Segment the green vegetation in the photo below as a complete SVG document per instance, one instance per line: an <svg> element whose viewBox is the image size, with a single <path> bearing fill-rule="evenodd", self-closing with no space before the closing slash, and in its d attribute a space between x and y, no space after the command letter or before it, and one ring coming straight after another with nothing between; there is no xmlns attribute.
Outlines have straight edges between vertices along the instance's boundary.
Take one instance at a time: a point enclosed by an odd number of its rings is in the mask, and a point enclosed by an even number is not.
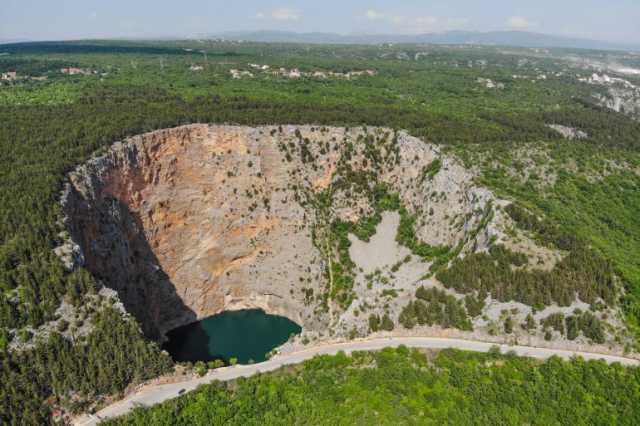
<svg viewBox="0 0 640 426"><path fill-rule="evenodd" d="M303 195L303 199L310 200L316 210L320 224L314 230L314 242L324 255L328 262L327 276L329 283L324 305L328 309L328 299L337 301L343 309L347 309L353 300L354 270L355 265L350 258L349 253L350 242L348 236L351 232L364 241L368 241L375 231L382 218L381 213L388 210L398 210L400 203L398 196L389 192L387 186L379 182L379 174L367 169L363 170L354 170L351 162L356 151L365 156L366 167L380 172L384 164L388 164L397 161L397 140L387 132L371 134L364 128L365 135L359 135L355 141L345 139L342 144L335 145L334 149L342 151L333 180L328 188L317 194L308 189ZM346 196L361 196L366 198L373 210L371 214L364 216L356 223L346 222L334 217L331 209L336 197ZM312 167L317 167L313 155L308 148L310 141L306 141L298 130L296 134L302 157L301 162L311 162ZM282 143L280 149L290 156L290 147ZM328 152L330 146L320 148Z"/></svg>
<svg viewBox="0 0 640 426"><path fill-rule="evenodd" d="M54 106L72 103L77 100L80 94L76 85L64 83L52 84L43 84L24 86L18 86L11 88L0 90L0 106L13 107L11 106L34 105L43 105Z"/></svg>
<svg viewBox="0 0 640 426"><path fill-rule="evenodd" d="M476 317L480 315L485 305L485 301L487 294L485 293L479 293L481 294L477 297L473 295L469 295L465 296L464 301L466 309L468 313L471 317Z"/></svg>
<svg viewBox="0 0 640 426"><path fill-rule="evenodd" d="M585 312L583 313L578 310L576 310L573 315L566 318L566 324L567 336L569 340L574 340L582 331L583 335L596 343L604 343L604 335L603 326L600 320L599 320L590 312Z"/></svg>
<svg viewBox="0 0 640 426"><path fill-rule="evenodd" d="M369 327L371 331L372 332L376 332L380 330L380 317L376 314L371 314L369 317Z"/></svg>
<svg viewBox="0 0 640 426"><path fill-rule="evenodd" d="M503 326L504 332L507 334L511 334L513 331L513 325L514 327L513 318L512 320L511 316L507 316L504 321Z"/></svg>
<svg viewBox="0 0 640 426"><path fill-rule="evenodd" d="M489 293L494 298L504 302L514 300L539 308L543 307L555 302L562 306L569 306L575 299L576 294L586 303L594 303L601 298L611 305L615 303L616 291L613 270L609 262L594 255L591 250L583 246L577 246L550 271L519 269L513 267L523 265L525 259L501 246L493 246L488 253L475 253L454 261L449 269L438 271L437 278L448 288L452 288L465 295L474 292Z"/></svg>
<svg viewBox="0 0 640 426"><path fill-rule="evenodd" d="M425 180L431 180L440 171L442 164L440 159L436 159L428 165L423 168L420 180L422 184Z"/></svg>
<svg viewBox="0 0 640 426"><path fill-rule="evenodd" d="M339 189L368 195L375 212L357 224L341 224L328 217L314 241L329 258L333 287L324 295L346 308L352 300L353 270L348 257L349 231L365 240L372 235L383 210L398 210L402 218L397 240L421 257L433 259L438 276L449 287L466 294L464 305L433 294L432 301L418 299L405 315L407 324L427 319L465 329L469 316L478 315L486 295L542 306L553 301L567 305L576 293L590 303L601 297L608 305L622 304L630 325L640 331L640 196L639 155L640 123L594 106L589 97L591 88L567 77L552 77L566 67L553 58L528 57L528 64L519 65L528 50L464 47L457 49L433 46L309 46L203 42L93 42L37 43L0 45L0 71L16 70L25 79L0 83L0 376L0 424L47 424L53 407L82 408L86 402L167 370L171 362L140 334L135 323L102 306L84 318L60 323L48 338L37 330L47 322L58 321L56 310L63 300L79 307L101 287L83 268L67 273L52 250L61 242L59 196L66 172L115 140L159 128L197 122L234 123L252 125L279 123L387 127L406 130L427 140L447 145L469 165L482 170L482 183L518 203L509 212L517 223L541 241L568 253L552 272L528 271L519 257L500 248L454 261L460 248L430 247L415 238L415 218L371 178L376 170L398 161L394 135L371 135L353 144L334 143L346 152L362 149L372 173L354 173L346 162L338 165L342 179L317 205L319 213ZM637 373L591 364L528 366L532 379L523 380L516 360L507 361L515 387L488 388L477 359L468 361L474 368L454 380L441 376L398 376L394 383L385 374L376 379L389 388L378 398L366 392L360 394L367 411L353 401L343 405L361 413L382 413L373 423L397 423L414 415L433 416L452 411L438 404L440 380L452 380L453 386L500 406L454 403L451 419L478 423L568 423L568 413L578 413L574 423L640 423L629 400L637 399ZM252 79L233 79L228 72L233 68L247 69L248 63L312 70L338 71L374 68L378 75L348 80L289 79L261 74ZM212 389L216 401L229 401L232 423L246 418L289 419L270 399L278 390L258 394L247 384L254 406L235 393ZM564 318L568 339L581 333L598 343L603 329L590 312ZM578 142L560 140L550 123L581 128L590 136ZM309 422L331 421L331 412L314 411L302 400L282 407L310 414ZM313 166L313 153L303 138L288 155ZM489 90L476 83L479 76L506 84L504 90ZM96 325L90 334L70 340L80 321ZM513 78L514 73L535 75L540 69L550 75L544 82ZM442 164L437 160L421 171L424 182L436 176ZM58 69L73 66L93 71L88 75L64 76ZM393 329L393 320L386 315L371 323L382 329ZM543 157L526 162L520 157L524 147ZM421 400L395 403L404 390ZM419 316L423 305L438 310L433 317ZM589 400L589 407L574 410L577 400ZM165 416L167 422L184 412L176 411ZM367 369L352 369L349 374L367 374ZM546 402L549 386L557 397ZM532 162L535 173L521 173ZM203 71L191 71L192 64L203 65ZM223 412L209 419L228 419ZM220 410L218 403L201 409ZM488 65L468 67L482 60ZM625 294L616 290L619 279ZM396 59L401 51L409 60ZM600 393L601 382L610 392ZM615 391L628 384L627 392Z"/></svg>
<svg viewBox="0 0 640 426"><path fill-rule="evenodd" d="M434 247L418 240L415 229L415 225L416 219L415 215L411 215L404 207L399 208L400 218L400 223L398 227L397 235L396 239L398 243L403 245L410 249L412 253L426 260L430 260L435 258L442 259L449 259L451 252L449 247L442 246L438 247ZM446 263L446 261L440 260L441 261L436 263Z"/></svg>
<svg viewBox="0 0 640 426"><path fill-rule="evenodd" d="M340 180L330 190L325 192L317 198L323 200L318 203L326 211L336 190L340 188L348 187L366 196L373 209L373 213L360 219L357 223L344 222L336 219L331 223L329 240L334 243L336 255L330 263L331 267L330 277L332 288L330 297L339 301L342 307L346 309L352 301L353 295L351 291L354 284L354 276L353 269L355 265L349 255L350 242L348 236L350 232L363 241L368 241L375 234L377 226L382 219L382 213L386 211L398 211L400 216L400 223L398 227L396 238L397 242L409 248L415 255L427 260L434 260L434 267L443 266L459 253L459 248L453 251L446 247L434 247L418 240L415 230L416 216L408 213L407 209L403 206L397 194L390 192L387 186L378 182L376 176L365 172L357 173L347 172L347 177ZM370 141L364 146L371 146ZM394 265L397 269L401 265Z"/></svg>
<svg viewBox="0 0 640 426"><path fill-rule="evenodd" d="M581 332L586 337L596 343L602 344L605 340L602 322L591 312L583 312L578 309L570 316L566 317L561 313L555 313L542 320L541 324L545 328L552 328L562 335L566 335L569 340L573 340L577 338Z"/></svg>
<svg viewBox="0 0 640 426"><path fill-rule="evenodd" d="M416 324L432 326L433 325L439 325L445 328L457 328L463 330L471 330L473 329L464 306L462 302L457 300L454 296L446 294L444 291L434 288L426 289L422 285L416 292L416 296L418 300L411 302L403 309L399 317L399 321L405 328L412 329Z"/></svg>
<svg viewBox="0 0 640 426"><path fill-rule="evenodd" d="M531 331L535 329L536 327L536 323L534 318L532 314L530 312L526 317L524 323L520 325L524 330Z"/></svg>
<svg viewBox="0 0 640 426"><path fill-rule="evenodd" d="M550 315L546 318L542 320L542 326L546 328L552 328L557 331L561 334L564 334L564 314L560 313L555 313Z"/></svg>
<svg viewBox="0 0 640 426"><path fill-rule="evenodd" d="M384 331L392 331L395 327L394 322L386 312L381 318L378 314L373 314L369 316L369 325L371 332Z"/></svg>
<svg viewBox="0 0 640 426"><path fill-rule="evenodd" d="M451 350L441 351L431 360L421 352L402 347L378 352L357 352L349 356L343 354L317 357L295 368L238 380L232 383L218 383L202 386L193 392L149 409L140 408L124 418L108 421L106 425L222 425L261 424L270 425L301 424L440 424L463 425L528 424L607 424L634 425L640 423L640 374L638 368L624 368L619 365L608 366L602 362L575 360L568 362L553 358L545 362L496 354L477 354Z"/></svg>
<svg viewBox="0 0 640 426"><path fill-rule="evenodd" d="M336 241L336 259L330 259L330 263L331 272L330 276L331 280L331 289L330 298L338 300L342 307L346 309L351 303L353 297L352 288L354 284L354 278L353 269L355 265L351 259L349 253L349 248L351 244L348 238L348 234L351 227L349 223L336 221L331 224L331 241Z"/></svg>
<svg viewBox="0 0 640 426"><path fill-rule="evenodd" d="M2 379L0 390L0 424L46 424L51 421L51 405L68 407L71 411L78 412L86 408L97 395L122 392L128 384L152 378L170 370L171 360L156 345L145 342L134 320L123 319L121 313L108 306L93 319L94 329L88 336L80 337L74 344L54 331L46 341L40 342L32 349L21 352L0 350L0 372Z"/></svg>
<svg viewBox="0 0 640 426"><path fill-rule="evenodd" d="M540 242L570 252L559 266L573 273L584 274L578 287L591 286L576 291L585 292L586 301L591 302L590 294L598 294L609 303L617 300L614 275L620 278L625 291L620 302L626 314L628 326L640 337L640 259L633 254L640 252L640 216L636 214L640 206L640 176L631 170L637 170L640 160L637 149L612 147L604 150L588 144L559 141L554 144L531 144L528 155L513 149L513 145L499 144L492 146L487 156L486 147L470 146L455 151L469 164L479 164L483 174L482 183L495 190L501 195L519 201L506 210L519 226L531 232ZM628 142L636 130L617 122L625 118L617 116L611 120L617 124L609 130ZM508 173L508 169L521 167L525 160L532 160L532 173L526 178ZM606 125L602 118L595 118L591 113L593 131L600 129L601 140L604 145ZM554 179L549 184L539 177L545 175ZM609 137L610 144L621 139Z"/></svg>

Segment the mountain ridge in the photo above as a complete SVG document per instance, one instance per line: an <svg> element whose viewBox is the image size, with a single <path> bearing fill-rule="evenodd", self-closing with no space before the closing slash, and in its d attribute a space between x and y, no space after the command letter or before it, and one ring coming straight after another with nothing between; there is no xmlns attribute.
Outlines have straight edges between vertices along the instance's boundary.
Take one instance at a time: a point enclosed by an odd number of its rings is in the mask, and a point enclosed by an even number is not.
<svg viewBox="0 0 640 426"><path fill-rule="evenodd" d="M316 32L307 32L303 33L284 31L231 31L205 36L230 40L240 40L258 42L283 42L320 44L324 43L333 44L372 44L395 43L420 44L462 44L552 48L571 48L609 50L627 50L640 51L640 44L628 43L600 40L594 40L522 31L492 31L486 32L464 31L451 31L438 33L404 34L347 34Z"/></svg>

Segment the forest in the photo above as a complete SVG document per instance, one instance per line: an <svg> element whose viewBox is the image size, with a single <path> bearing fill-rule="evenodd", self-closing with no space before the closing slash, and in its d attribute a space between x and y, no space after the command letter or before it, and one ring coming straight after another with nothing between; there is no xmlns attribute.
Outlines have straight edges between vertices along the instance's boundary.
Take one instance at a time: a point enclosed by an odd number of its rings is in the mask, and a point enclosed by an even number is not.
<svg viewBox="0 0 640 426"><path fill-rule="evenodd" d="M150 408L140 408L128 415L105 423L109 425L224 425L260 424L271 425L306 424L376 424L387 425L410 424L489 425L503 424L522 425L583 425L596 424L636 425L640 420L640 370L579 359L568 361L552 358L544 362L496 353L480 354L451 350L426 353L401 347L377 352L356 352L351 355L319 356L298 366L229 383L219 382L201 386L194 392Z"/></svg>
<svg viewBox="0 0 640 426"><path fill-rule="evenodd" d="M122 138L160 128L199 122L257 125L273 123L382 126L408 130L414 135L446 146L464 160L480 166L484 185L518 202L523 211L511 212L516 221L546 242L571 252L559 271L541 276L511 273L509 253L495 252L455 261L451 269L437 272L446 285L464 292L484 290L506 300L510 298L536 304L567 300L572 291L592 301L596 297L622 304L631 328L640 326L640 215L640 176L627 170L640 166L640 124L623 115L599 108L591 101L588 87L564 76L538 81L513 78L513 72L535 74L541 67L550 74L564 69L554 60L539 58L519 67L523 52L505 53L489 47L484 49L404 46L314 46L179 42L86 42L0 45L0 71L18 71L19 80L0 83L0 318L0 424L47 424L58 407L76 411L103 395L121 392L128 386L170 370L172 361L141 333L136 323L105 305L83 320L95 325L90 334L72 339L56 329L40 336L38 329L56 317L61 302L80 305L101 287L85 270L66 271L52 249L61 243L59 195L67 172L95 152ZM458 413L461 424L474 418L484 397L492 397L496 407L509 407L502 398L521 402L522 413L507 413L520 423L533 422L530 411L539 407L551 419L575 408L567 398L534 404L544 394L561 396L573 390L591 401L592 407L584 412L584 423L624 423L638 415L628 398L637 398L638 372L582 363L559 364L556 360L535 368L526 360L507 359L516 381L535 376L537 388L519 388L528 395L497 393L497 388L479 388L459 406L459 386L470 384L465 378L502 373L477 366L485 362L458 354L442 365L461 375L456 379L416 370L409 358L399 353L382 356L379 370L354 369L344 386L355 386L367 377L389 387L384 395L361 394L393 412L384 422L393 422L396 390L384 367L384 356L406 364L402 377L423 399L396 406L405 413ZM232 394L215 385L205 396L238 405L238 423L245 413L261 413L275 423L308 409L309 422L330 414L326 404L344 401L340 395L331 393L315 407L291 400L267 413L265 401L284 395L273 386L261 387L253 406L245 399L259 391L247 381L246 394ZM349 80L288 79L265 76L234 80L228 72L233 67L244 69L251 62L308 70L376 69L377 75ZM554 186L539 185L541 173L524 181L507 172L519 168L518 149L533 143L550 156L559 176ZM457 315L465 309L433 294L418 302L453 311L451 320L435 315L433 322L468 327ZM571 144L546 126L550 123L579 127L590 135L579 144ZM476 83L479 76L505 83L505 90L491 90ZM586 387L566 390L562 377L580 376ZM72 65L93 71L87 75L63 75L59 68ZM565 323L566 330L589 329L588 319L577 318ZM305 385L286 375L254 380L285 380L282 389ZM620 295L610 285L614 275L622 280L626 292ZM317 363L355 362L339 357L334 360L316 360L304 368L314 370ZM332 377L311 374L311 382L323 387ZM232 411L204 414L206 419L226 419ZM475 417L488 425L499 414L486 409L486 417ZM620 383L606 379L608 389L595 383L600 376L620 378ZM440 401L444 404L425 412L424 401ZM608 398L614 398L618 412L598 409L608 405ZM416 321L431 319L408 313L407 322ZM541 225L526 215L527 210L544 219ZM408 231L406 244L421 248ZM393 327L393 323L379 318L376 326ZM396 59L399 52L405 53L412 60ZM191 71L190 65L202 65L203 71ZM81 327L73 321L69 333ZM424 170L425 179L437 170ZM424 379L434 387L419 385Z"/></svg>

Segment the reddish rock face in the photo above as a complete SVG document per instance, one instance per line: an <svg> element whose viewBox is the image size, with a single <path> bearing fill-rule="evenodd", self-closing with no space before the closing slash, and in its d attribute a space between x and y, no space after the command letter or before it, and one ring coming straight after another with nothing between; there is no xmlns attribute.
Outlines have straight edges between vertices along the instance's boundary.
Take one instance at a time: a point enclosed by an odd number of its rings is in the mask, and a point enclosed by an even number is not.
<svg viewBox="0 0 640 426"><path fill-rule="evenodd" d="M149 336L160 337L168 330L227 309L259 307L273 313L283 314L302 324L302 295L289 292L301 280L320 275L320 254L312 244L308 213L294 199L294 195L287 182L290 164L286 162L266 129L257 129L195 125L145 134L114 145L106 155L94 159L71 175L70 193L65 208L72 224L72 234L83 249L86 267L111 287L117 290L127 309L138 318Z"/></svg>
<svg viewBox="0 0 640 426"><path fill-rule="evenodd" d="M473 232L494 200L492 193L473 184L473 177L462 165L440 153L440 148L400 132L379 128L355 129L296 126L249 127L192 125L146 133L115 144L103 155L94 158L71 173L63 204L69 229L86 267L105 284L117 291L128 312L136 316L148 336L161 339L168 330L226 310L256 308L288 317L302 326L304 331L325 338L369 333L368 314L383 310L396 317L412 296L416 283L391 274L388 284L405 289L393 300L383 295L384 286L371 286L362 267L353 269L353 282L336 290L328 260L339 262L335 238L328 229L338 220L355 223L373 213L373 193L376 185L383 185L399 197L401 204L418 218L415 231L418 239L434 246L463 247L463 253L483 249L491 238L503 235L497 225L504 219L497 211L483 232ZM370 270L387 270L394 266L384 263L390 256L372 256ZM425 178L425 169L435 163L441 171ZM423 263L424 275L428 272L429 264Z"/></svg>

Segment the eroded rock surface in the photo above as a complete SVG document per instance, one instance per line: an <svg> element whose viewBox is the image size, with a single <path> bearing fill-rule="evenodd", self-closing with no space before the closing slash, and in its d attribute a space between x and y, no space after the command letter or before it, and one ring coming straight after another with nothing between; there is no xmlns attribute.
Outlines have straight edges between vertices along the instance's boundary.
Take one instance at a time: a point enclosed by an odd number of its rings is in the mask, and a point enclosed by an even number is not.
<svg viewBox="0 0 640 426"><path fill-rule="evenodd" d="M108 153L79 168L71 177L70 194L66 206L73 235L83 248L87 268L117 289L128 310L136 315L149 335L158 336L172 328L232 307L262 307L269 312L283 314L301 323L303 308L290 293L301 280L319 275L319 254L311 242L309 225L303 208L293 200L291 189L287 188L286 169L277 146L258 130L225 127L217 128L196 125L150 133L114 145Z"/></svg>
<svg viewBox="0 0 640 426"><path fill-rule="evenodd" d="M118 293L127 310L137 317L149 337L160 338L171 329L229 309L257 308L292 319L317 336L324 334L348 335L354 329L366 334L368 325L364 310L388 310L394 319L419 285L437 285L433 278L426 278L431 263L418 257L407 258L396 275L392 264L369 265L369 269L388 270L392 281L389 286L371 286L356 262L352 288L339 290L333 266L340 260L334 234L329 233L330 224L341 221L355 224L375 212L371 188L382 185L398 197L401 204L415 219L415 236L428 245L449 247L460 255L487 250L490 244L507 242L505 228L513 226L500 207L508 204L474 183L472 173L439 149L407 134L386 129L354 129L301 126L240 127L232 126L192 125L142 134L115 144L106 152L71 172L63 200L67 227L72 237L66 259L80 263ZM386 215L383 227L396 222L388 233L395 234L398 220ZM399 294L393 302L384 290L397 287ZM524 234L519 239L536 247ZM408 249L402 247L402 257L408 257Z"/></svg>

